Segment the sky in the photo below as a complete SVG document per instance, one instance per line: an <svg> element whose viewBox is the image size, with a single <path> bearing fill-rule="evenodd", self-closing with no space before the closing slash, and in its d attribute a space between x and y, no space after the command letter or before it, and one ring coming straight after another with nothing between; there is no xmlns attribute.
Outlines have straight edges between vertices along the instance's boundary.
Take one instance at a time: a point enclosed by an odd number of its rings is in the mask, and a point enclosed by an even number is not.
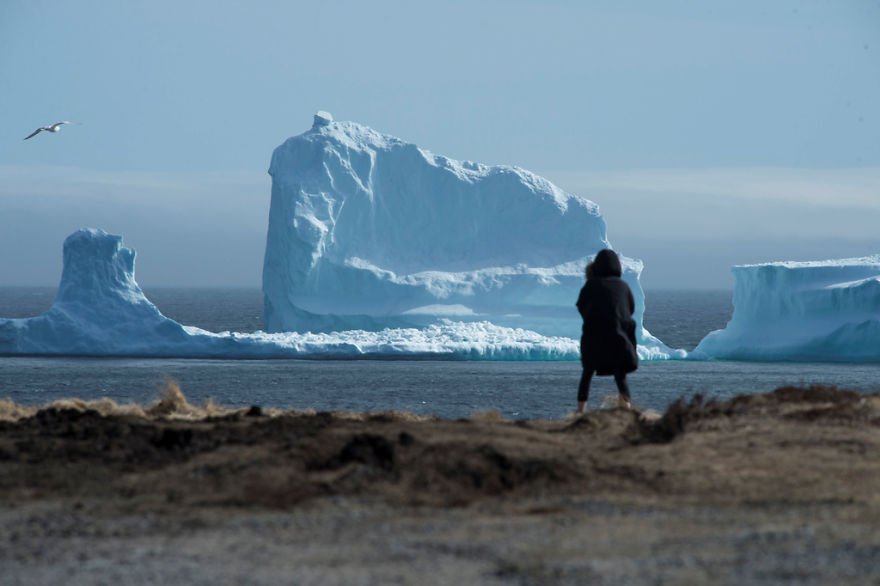
<svg viewBox="0 0 880 586"><path fill-rule="evenodd" d="M841 258L880 252L880 0L597 1L260 1L79 1L3 0L0 13L0 285L57 285L64 237L82 225L120 234L138 251L137 278L141 286L260 286L271 182L266 172L272 150L288 137L309 129L313 112L322 109L454 158L520 166L548 177L564 189L597 202L607 220L610 242L623 254L645 260L645 288L731 288L731 265L766 261ZM57 134L21 140L36 128L60 120L76 121Z"/></svg>

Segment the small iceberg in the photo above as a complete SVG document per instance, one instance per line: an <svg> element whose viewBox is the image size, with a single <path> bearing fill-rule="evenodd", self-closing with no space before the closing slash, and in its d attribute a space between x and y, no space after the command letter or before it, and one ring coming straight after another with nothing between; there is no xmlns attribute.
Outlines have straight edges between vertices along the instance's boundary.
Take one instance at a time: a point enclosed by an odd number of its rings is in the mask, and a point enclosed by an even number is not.
<svg viewBox="0 0 880 586"><path fill-rule="evenodd" d="M722 359L863 362L880 362L880 255L859 258L804 262L778 262L734 267L735 287L733 297L734 312L728 325L707 335L696 348L693 355Z"/></svg>

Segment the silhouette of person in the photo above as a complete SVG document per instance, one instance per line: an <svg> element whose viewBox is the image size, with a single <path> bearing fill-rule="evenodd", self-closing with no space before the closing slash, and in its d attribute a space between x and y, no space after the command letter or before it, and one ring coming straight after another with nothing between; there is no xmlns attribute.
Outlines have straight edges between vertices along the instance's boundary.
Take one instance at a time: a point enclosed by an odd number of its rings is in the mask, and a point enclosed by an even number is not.
<svg viewBox="0 0 880 586"><path fill-rule="evenodd" d="M630 288L622 279L622 269L618 255L610 249L603 249L597 253L593 262L586 266L586 281L580 292L576 305L583 320L580 348L583 371L578 390L578 414L585 411L592 377L596 374L600 376L613 375L619 392L619 406L631 409L630 395L626 374L635 371L638 366L638 356L636 348L635 322L632 318L636 306Z"/></svg>

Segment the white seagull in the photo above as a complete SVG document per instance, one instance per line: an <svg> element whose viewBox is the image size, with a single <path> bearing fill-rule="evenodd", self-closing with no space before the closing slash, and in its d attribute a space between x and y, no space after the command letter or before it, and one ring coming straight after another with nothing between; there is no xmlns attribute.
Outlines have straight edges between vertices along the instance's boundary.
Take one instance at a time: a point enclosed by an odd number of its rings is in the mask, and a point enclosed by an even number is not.
<svg viewBox="0 0 880 586"><path fill-rule="evenodd" d="M70 124L72 123L68 121L60 121L62 122L57 122L47 127L40 127L22 140L30 139L38 134L43 131L57 133L63 125Z"/></svg>

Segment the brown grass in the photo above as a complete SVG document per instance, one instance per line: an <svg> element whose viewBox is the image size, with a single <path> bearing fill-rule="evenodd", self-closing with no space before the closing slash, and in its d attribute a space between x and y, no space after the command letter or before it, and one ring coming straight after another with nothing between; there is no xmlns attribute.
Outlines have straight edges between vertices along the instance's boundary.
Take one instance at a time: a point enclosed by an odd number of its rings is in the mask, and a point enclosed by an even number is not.
<svg viewBox="0 0 880 586"><path fill-rule="evenodd" d="M121 404L107 397L93 400L85 400L77 398L68 398L56 400L47 404L31 406L21 405L7 399L0 400L0 421L16 421L34 416L40 411L46 409L85 411L94 411L103 416L135 416L147 419L179 420L192 421L234 413L236 410L220 406L210 399L201 406L196 406L189 403L177 382L171 378L166 378L165 382L158 389L159 400L147 406L132 403Z"/></svg>

